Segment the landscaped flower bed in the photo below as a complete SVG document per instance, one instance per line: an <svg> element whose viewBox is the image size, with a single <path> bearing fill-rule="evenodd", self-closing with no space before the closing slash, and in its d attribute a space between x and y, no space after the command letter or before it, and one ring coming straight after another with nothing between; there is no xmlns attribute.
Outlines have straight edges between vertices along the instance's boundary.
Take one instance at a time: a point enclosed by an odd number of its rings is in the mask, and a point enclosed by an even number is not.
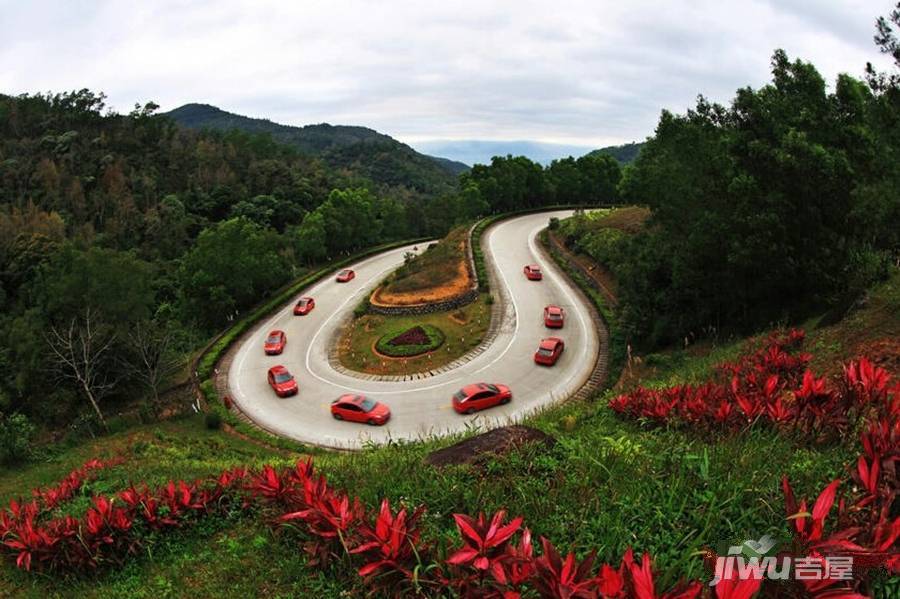
<svg viewBox="0 0 900 599"><path fill-rule="evenodd" d="M681 385L660 389L639 388L627 394L620 395L609 402L609 407L621 415L658 425L688 426L695 429L717 432L745 427L760 422L782 429L791 428L818 440L832 439L853 430L856 424L884 411L889 392L889 372L875 366L865 357L845 365L843 376L839 380L831 381L816 376L807 366L811 358L810 354L798 351L805 337L803 331L792 330L784 334L773 334L767 339L762 348L734 363L725 363L718 366L718 377L702 385ZM894 384L893 395L900 395L900 384Z"/></svg>
<svg viewBox="0 0 900 599"><path fill-rule="evenodd" d="M376 350L381 354L393 357L407 357L420 355L436 349L444 343L445 336L441 330L434 326L427 325L417 325L399 332L392 331L382 336L376 343Z"/></svg>

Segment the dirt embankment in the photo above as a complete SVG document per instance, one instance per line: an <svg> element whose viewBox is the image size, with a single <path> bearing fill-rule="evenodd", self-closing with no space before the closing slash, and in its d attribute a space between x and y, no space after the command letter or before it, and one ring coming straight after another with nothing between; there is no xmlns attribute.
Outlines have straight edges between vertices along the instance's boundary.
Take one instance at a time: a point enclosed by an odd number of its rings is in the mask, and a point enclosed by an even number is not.
<svg viewBox="0 0 900 599"><path fill-rule="evenodd" d="M375 290L369 299L372 304L383 306L407 306L448 300L470 291L475 283L468 259L468 228L461 227L452 231L447 237L394 272L386 283Z"/></svg>

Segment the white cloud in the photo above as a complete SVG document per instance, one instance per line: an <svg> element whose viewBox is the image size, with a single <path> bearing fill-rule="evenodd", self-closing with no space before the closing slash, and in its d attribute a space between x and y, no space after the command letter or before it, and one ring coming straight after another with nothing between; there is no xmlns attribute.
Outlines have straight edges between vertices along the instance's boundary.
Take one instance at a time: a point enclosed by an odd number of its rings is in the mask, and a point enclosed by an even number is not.
<svg viewBox="0 0 900 599"><path fill-rule="evenodd" d="M717 101L727 102L739 86L766 84L772 51L778 47L815 64L830 81L839 71L860 75L867 60L887 65L872 43L875 17L890 10L891 2L793 0L632 2L589 1L533 2L363 2L357 1L243 2L221 1L115 2L0 2L0 92L12 93L89 88L105 91L118 111L151 99L168 109L193 101L213 103L227 110L293 124L324 122L367 125L409 142L430 139L524 139L593 145L643 138L653 130L662 107L681 112L701 93Z"/></svg>

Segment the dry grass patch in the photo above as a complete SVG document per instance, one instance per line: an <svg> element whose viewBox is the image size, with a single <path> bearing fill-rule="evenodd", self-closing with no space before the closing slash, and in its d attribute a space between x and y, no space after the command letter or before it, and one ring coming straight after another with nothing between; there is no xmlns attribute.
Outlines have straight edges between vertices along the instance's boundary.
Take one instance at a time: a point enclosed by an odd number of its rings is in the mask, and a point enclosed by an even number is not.
<svg viewBox="0 0 900 599"><path fill-rule="evenodd" d="M460 227L450 232L445 238L396 270L385 283L372 294L371 303L378 305L412 305L446 300L463 294L473 287L474 281L469 269L467 257L468 227Z"/></svg>

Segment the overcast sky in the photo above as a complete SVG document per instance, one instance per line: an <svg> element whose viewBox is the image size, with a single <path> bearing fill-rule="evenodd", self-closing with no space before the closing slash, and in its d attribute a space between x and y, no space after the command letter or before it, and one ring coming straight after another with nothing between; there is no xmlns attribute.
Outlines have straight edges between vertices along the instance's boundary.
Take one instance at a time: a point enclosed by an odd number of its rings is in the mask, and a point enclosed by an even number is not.
<svg viewBox="0 0 900 599"><path fill-rule="evenodd" d="M296 125L323 122L366 125L410 143L435 139L532 140L597 146L642 139L652 132L662 108L683 112L699 93L726 103L739 86L760 86L768 80L770 54L778 47L815 64L830 82L839 71L861 76L867 60L888 67L872 42L875 17L889 13L893 0L612 1L476 1L472 2L299 0L290 2L236 1L118 2L0 0L0 94L87 88L104 91L115 109L127 112L135 102L155 101L166 111L188 102L206 102L230 111Z"/></svg>

